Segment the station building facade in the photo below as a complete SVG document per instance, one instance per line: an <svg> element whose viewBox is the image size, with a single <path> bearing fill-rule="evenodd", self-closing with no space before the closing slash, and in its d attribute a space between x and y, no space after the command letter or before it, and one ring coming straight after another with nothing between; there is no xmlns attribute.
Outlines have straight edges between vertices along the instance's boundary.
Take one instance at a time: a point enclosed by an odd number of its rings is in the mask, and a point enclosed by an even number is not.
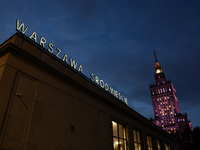
<svg viewBox="0 0 200 150"><path fill-rule="evenodd" d="M34 42L30 38L18 32L0 45L0 150L91 150L167 150L178 150L177 143L174 136L164 131L147 119L129 107L129 106L101 88L88 78L70 66L65 64L57 58L49 53L45 48Z"/></svg>

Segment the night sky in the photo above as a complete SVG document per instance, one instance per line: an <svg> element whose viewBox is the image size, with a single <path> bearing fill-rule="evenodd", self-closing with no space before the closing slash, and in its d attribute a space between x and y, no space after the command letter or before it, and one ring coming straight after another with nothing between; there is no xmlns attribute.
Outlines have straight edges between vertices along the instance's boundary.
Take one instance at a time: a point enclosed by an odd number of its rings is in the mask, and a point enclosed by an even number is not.
<svg viewBox="0 0 200 150"><path fill-rule="evenodd" d="M155 49L159 63L167 79L170 79L175 87L181 113L187 112L193 126L200 126L200 51L200 0L42 0L2 0L0 3L0 44L16 33L16 19L19 19L20 23L24 22L29 28L25 34L29 37L34 30L37 34L37 40L42 36L47 40L47 43L53 43L54 47L62 50L62 55L66 54L83 66L83 74L90 78L90 73L93 73L105 82L128 98L128 106L135 110L148 119L154 116L149 85L155 83L154 72L155 61L153 49Z"/></svg>

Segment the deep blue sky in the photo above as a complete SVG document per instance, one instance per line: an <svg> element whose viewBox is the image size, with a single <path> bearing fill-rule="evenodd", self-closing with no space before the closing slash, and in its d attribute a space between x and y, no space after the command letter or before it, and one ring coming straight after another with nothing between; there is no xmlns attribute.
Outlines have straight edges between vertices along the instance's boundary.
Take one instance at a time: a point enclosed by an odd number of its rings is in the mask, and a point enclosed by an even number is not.
<svg viewBox="0 0 200 150"><path fill-rule="evenodd" d="M74 59L83 66L83 72L88 78L92 72L115 89L119 91L128 98L128 106L132 108L147 118L153 117L153 110L150 92L149 85L155 83L154 74L155 59L154 61L153 47L156 51L158 60L167 78L171 80L176 90L181 112L186 112L191 120L194 127L200 125L200 121L199 117L200 111L200 36L200 0L102 0L26 0L5 0L0 2L0 44L15 33L16 19L18 19L30 28L26 32L27 37L34 31L36 31L38 40L42 35L49 42L53 43L55 48L61 49L63 54L65 53Z"/></svg>

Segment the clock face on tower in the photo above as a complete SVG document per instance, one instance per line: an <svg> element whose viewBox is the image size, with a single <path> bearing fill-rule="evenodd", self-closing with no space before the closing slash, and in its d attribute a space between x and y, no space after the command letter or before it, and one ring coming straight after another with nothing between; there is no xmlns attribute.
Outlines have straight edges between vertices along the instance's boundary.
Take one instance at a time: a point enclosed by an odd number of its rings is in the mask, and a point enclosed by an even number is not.
<svg viewBox="0 0 200 150"><path fill-rule="evenodd" d="M157 75L159 73L161 73L161 71L162 70L158 69L156 71Z"/></svg>

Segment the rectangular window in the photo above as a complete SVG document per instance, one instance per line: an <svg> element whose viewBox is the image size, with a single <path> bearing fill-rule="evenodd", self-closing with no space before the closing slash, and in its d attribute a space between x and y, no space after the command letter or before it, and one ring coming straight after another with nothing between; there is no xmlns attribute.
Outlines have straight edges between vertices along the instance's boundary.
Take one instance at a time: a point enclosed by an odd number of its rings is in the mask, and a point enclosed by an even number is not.
<svg viewBox="0 0 200 150"><path fill-rule="evenodd" d="M165 150L170 150L170 146L168 144L164 143Z"/></svg>
<svg viewBox="0 0 200 150"><path fill-rule="evenodd" d="M161 150L161 143L158 139L157 141L157 146L158 150Z"/></svg>
<svg viewBox="0 0 200 150"><path fill-rule="evenodd" d="M128 150L127 145L127 141L126 128L125 126L121 124L114 121L112 121L113 135L113 149L116 150Z"/></svg>
<svg viewBox="0 0 200 150"><path fill-rule="evenodd" d="M134 130L133 130L134 144L134 146L135 150L142 150L142 139L141 132Z"/></svg>
<svg viewBox="0 0 200 150"><path fill-rule="evenodd" d="M153 150L152 139L150 136L147 136L147 142L148 150Z"/></svg>

